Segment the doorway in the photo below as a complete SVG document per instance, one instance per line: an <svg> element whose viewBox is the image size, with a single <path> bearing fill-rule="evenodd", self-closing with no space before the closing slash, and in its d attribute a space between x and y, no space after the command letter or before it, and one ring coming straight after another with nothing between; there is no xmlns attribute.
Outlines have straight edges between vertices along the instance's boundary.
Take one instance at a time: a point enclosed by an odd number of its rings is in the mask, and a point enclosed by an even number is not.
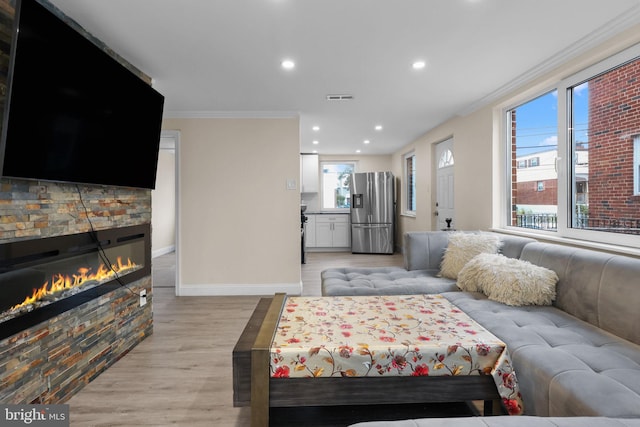
<svg viewBox="0 0 640 427"><path fill-rule="evenodd" d="M454 189L454 164L453 137L436 145L435 154L435 164L437 188L436 189L436 207L435 212L437 223L437 229L442 230L451 229L455 229Z"/></svg>
<svg viewBox="0 0 640 427"><path fill-rule="evenodd" d="M175 288L175 294L179 295L178 274L178 195L178 163L179 131L162 131L161 136L156 183L156 187L152 192L152 225L153 229L152 240L153 272L154 270L153 287Z"/></svg>

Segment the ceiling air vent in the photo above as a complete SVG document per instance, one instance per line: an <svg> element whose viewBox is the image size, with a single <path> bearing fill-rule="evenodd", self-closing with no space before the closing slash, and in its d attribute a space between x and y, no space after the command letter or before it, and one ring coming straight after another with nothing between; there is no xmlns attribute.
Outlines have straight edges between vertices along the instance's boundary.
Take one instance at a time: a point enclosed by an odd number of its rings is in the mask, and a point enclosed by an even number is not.
<svg viewBox="0 0 640 427"><path fill-rule="evenodd" d="M354 96L353 95L345 94L331 94L326 96L327 101L346 101L353 100Z"/></svg>

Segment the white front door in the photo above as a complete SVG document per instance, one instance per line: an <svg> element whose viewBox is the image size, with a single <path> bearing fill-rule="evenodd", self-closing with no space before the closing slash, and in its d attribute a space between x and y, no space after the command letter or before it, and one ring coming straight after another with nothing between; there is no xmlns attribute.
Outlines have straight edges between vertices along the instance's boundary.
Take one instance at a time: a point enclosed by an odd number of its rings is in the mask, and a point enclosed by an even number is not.
<svg viewBox="0 0 640 427"><path fill-rule="evenodd" d="M449 139L436 145L435 167L436 171L437 186L436 195L436 205L435 212L438 230L450 228L455 228L454 193L454 167L453 144L453 139Z"/></svg>

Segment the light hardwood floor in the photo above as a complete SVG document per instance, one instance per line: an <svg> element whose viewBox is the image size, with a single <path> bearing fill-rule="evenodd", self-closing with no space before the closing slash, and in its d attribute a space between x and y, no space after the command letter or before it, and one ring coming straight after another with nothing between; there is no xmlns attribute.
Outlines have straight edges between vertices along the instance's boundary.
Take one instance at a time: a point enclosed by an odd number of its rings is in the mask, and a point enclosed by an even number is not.
<svg viewBox="0 0 640 427"><path fill-rule="evenodd" d="M172 287L157 287L153 291L154 333L67 402L70 406L71 426L137 426L244 427L249 425L249 408L234 408L232 404L232 349L259 299L255 296L209 297L175 297ZM309 253L306 264L302 265L303 295L320 295L320 273L324 268L350 266L402 266L402 255L354 255L350 253ZM173 272L171 261L154 259L154 277L165 275L157 282L166 284Z"/></svg>

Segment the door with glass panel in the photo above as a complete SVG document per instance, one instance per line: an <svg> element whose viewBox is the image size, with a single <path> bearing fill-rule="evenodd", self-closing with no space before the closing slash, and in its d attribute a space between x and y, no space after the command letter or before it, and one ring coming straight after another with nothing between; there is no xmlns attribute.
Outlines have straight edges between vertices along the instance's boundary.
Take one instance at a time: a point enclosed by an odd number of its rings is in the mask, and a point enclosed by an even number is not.
<svg viewBox="0 0 640 427"><path fill-rule="evenodd" d="M449 139L436 145L436 172L437 180L436 211L437 229L442 230L455 228L454 190L454 168L453 139Z"/></svg>

